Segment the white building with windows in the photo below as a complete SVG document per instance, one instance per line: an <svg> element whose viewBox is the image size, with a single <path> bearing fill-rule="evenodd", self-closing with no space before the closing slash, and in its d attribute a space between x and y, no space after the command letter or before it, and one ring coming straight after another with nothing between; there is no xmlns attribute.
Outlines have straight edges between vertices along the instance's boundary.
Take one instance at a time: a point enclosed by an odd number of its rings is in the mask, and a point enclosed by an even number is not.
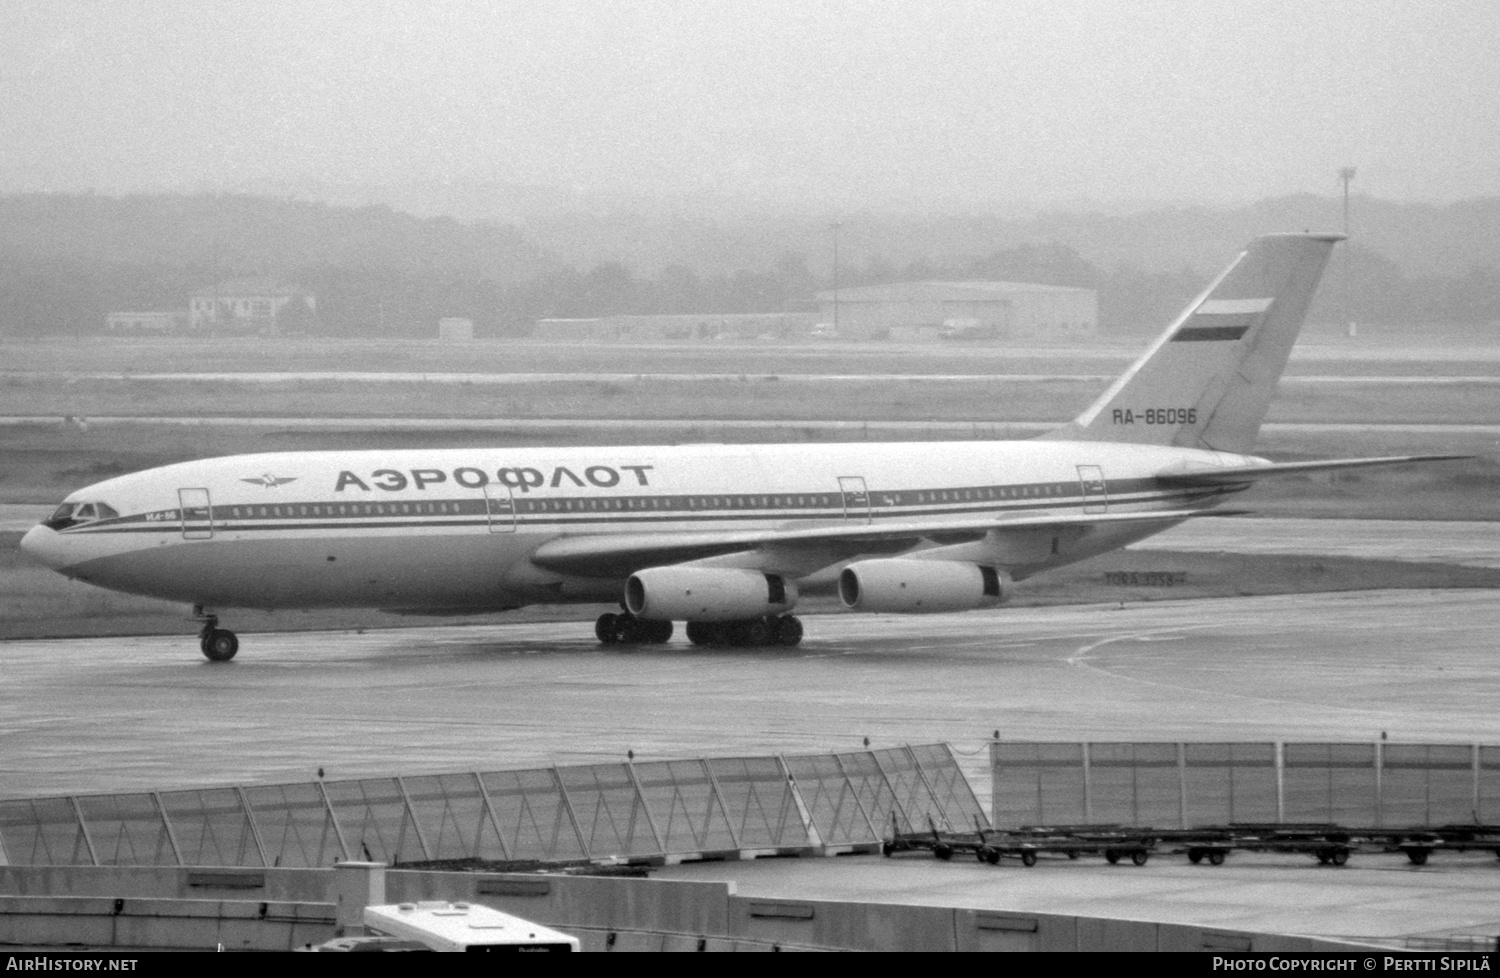
<svg viewBox="0 0 1500 978"><path fill-rule="evenodd" d="M239 334L297 332L306 328L316 320L316 299L310 292L298 286L281 284L270 278L251 278L221 282L193 293L189 301L189 326L193 332L218 332Z"/></svg>

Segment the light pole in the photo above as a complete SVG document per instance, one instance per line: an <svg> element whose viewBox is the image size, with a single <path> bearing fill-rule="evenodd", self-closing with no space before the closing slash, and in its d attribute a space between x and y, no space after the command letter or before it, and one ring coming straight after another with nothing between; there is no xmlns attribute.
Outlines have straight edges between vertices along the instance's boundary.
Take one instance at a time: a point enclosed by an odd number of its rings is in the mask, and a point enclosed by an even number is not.
<svg viewBox="0 0 1500 978"><path fill-rule="evenodd" d="M1344 313L1347 324L1347 333L1350 338L1357 336L1357 327L1350 313L1352 274L1351 264L1352 256L1346 243L1343 264L1343 287ZM1350 185L1356 174L1356 167L1344 167L1339 170L1338 175L1342 183L1343 193L1343 232L1347 239L1350 231L1349 212L1349 199Z"/></svg>
<svg viewBox="0 0 1500 978"><path fill-rule="evenodd" d="M833 334L841 339L839 319L839 233L842 226L841 222L835 221L829 226L832 233L833 257Z"/></svg>
<svg viewBox="0 0 1500 978"><path fill-rule="evenodd" d="M1347 236L1349 232L1349 201L1350 185L1356 174L1356 167L1345 167L1340 169L1338 174L1343 186L1343 233Z"/></svg>

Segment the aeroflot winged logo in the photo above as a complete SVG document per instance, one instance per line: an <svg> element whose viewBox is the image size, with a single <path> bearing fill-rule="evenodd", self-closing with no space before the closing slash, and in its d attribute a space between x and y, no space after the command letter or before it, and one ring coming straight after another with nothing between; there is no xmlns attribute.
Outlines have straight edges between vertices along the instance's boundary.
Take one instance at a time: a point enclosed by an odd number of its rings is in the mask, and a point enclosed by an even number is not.
<svg viewBox="0 0 1500 978"><path fill-rule="evenodd" d="M287 483L295 481L297 477L278 477L268 473L255 478L242 478L240 481L269 488L275 488Z"/></svg>

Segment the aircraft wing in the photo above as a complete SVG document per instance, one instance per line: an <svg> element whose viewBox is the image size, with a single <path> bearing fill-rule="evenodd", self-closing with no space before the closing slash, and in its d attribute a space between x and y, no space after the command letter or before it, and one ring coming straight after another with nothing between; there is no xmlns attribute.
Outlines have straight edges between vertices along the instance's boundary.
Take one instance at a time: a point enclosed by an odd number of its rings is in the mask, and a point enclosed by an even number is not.
<svg viewBox="0 0 1500 978"><path fill-rule="evenodd" d="M1202 486L1206 487L1249 484L1259 479L1358 468L1473 458L1468 455L1421 455L1325 460L1302 462L1274 463L1259 466L1213 467L1199 467L1158 473L1157 479L1166 484L1176 486Z"/></svg>
<svg viewBox="0 0 1500 978"><path fill-rule="evenodd" d="M733 531L710 531L671 533L625 533L564 536L543 543L530 557L536 565L560 572L597 577L623 576L646 567L660 566L760 548L787 548L828 553L827 564L861 554L904 551L924 539L946 544L976 540L993 531L1022 531L1113 523L1176 523L1193 517L1237 515L1229 511L1171 510L1165 511L1093 514L1079 513L1009 517L991 515L919 521L883 521L853 524L845 522L811 527Z"/></svg>

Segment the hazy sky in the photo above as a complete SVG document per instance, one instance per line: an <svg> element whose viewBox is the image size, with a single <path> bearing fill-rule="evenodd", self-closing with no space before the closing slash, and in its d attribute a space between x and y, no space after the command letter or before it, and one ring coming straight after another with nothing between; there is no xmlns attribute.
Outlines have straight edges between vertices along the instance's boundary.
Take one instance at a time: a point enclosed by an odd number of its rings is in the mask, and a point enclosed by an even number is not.
<svg viewBox="0 0 1500 978"><path fill-rule="evenodd" d="M313 180L350 184L498 180L606 191L714 193L743 200L837 208L1133 200L1231 202L1296 191L1334 193L1338 166L1359 166L1356 190L1392 199L1441 201L1500 193L1500 2L1485 0L996 0L988 2L820 3L810 0L586 2L201 2L6 0L0 4L0 191L188 189Z"/></svg>

